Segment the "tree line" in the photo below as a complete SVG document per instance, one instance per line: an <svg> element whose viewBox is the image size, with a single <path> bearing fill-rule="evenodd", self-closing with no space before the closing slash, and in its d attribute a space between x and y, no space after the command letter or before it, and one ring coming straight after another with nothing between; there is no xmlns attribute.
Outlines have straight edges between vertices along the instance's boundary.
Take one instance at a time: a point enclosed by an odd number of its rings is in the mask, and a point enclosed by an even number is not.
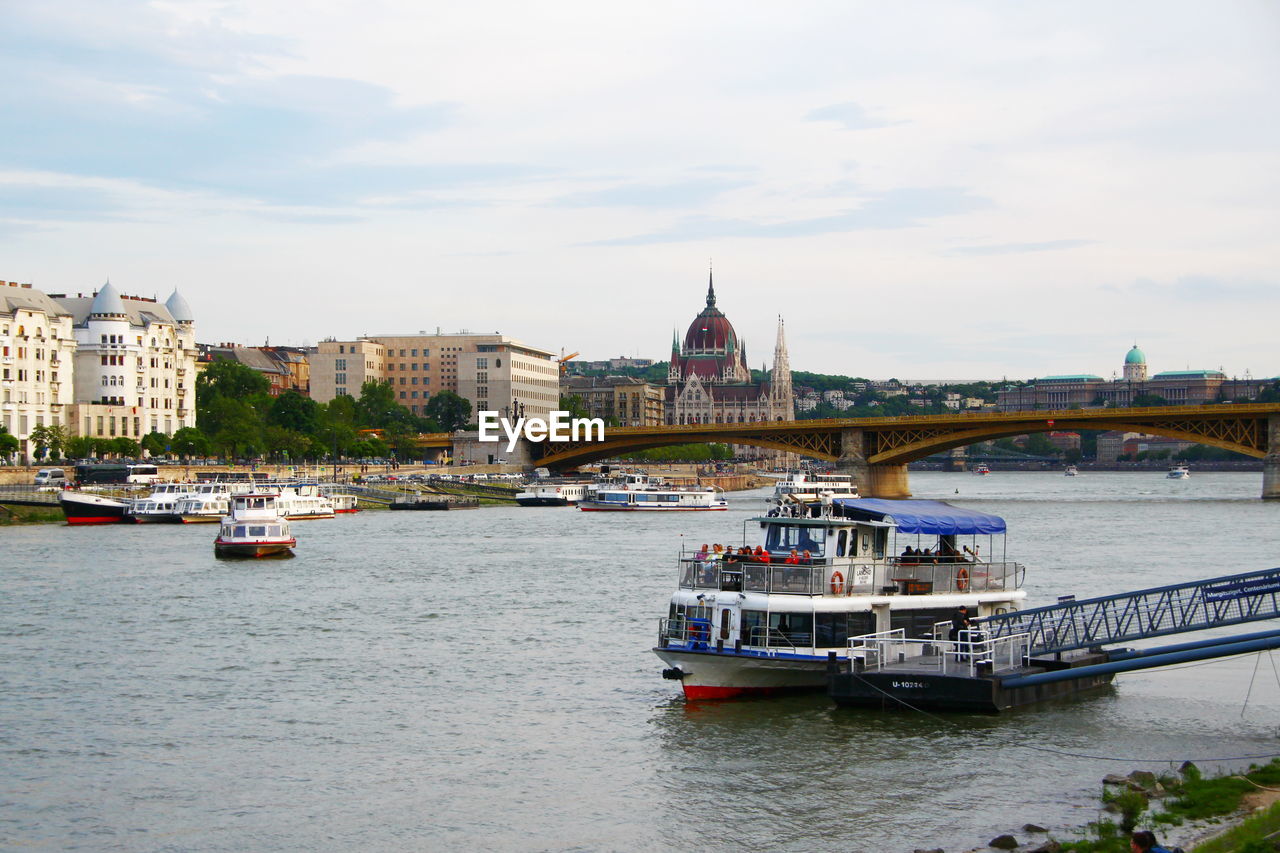
<svg viewBox="0 0 1280 853"><path fill-rule="evenodd" d="M368 381L362 385L359 398L344 394L322 404L291 390L272 397L267 377L237 362L214 361L196 379L196 426L179 429L170 435L154 431L138 440L129 437L99 438L69 435L63 426L39 426L30 433L36 460L111 456L138 458L145 452L152 456L246 458L263 458L284 463L327 458L414 458L420 453L413 438L423 432L449 432L466 427L471 419L471 404L451 391L440 392L427 399L421 417L397 402L389 382ZM20 442L0 427L0 453L17 452ZM381 430L381 438L368 430Z"/></svg>

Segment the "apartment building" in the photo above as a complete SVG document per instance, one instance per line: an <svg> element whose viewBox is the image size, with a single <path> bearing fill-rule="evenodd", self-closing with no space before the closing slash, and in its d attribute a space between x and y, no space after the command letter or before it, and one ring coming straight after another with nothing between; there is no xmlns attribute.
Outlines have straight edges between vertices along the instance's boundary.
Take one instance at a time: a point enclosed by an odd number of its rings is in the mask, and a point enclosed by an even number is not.
<svg viewBox="0 0 1280 853"><path fill-rule="evenodd" d="M398 402L416 414L423 414L426 403L433 394L447 390L468 399L474 412L492 410L509 413L515 404L528 416L545 416L558 404L558 367L551 352L532 347L505 335L461 332L456 334L376 335L351 341L323 340L311 358L312 398L324 403L343 393L359 397L361 383L370 379L390 382Z"/></svg>
<svg viewBox="0 0 1280 853"><path fill-rule="evenodd" d="M50 296L72 316L75 342L74 407L67 423L75 435L108 438L123 436L137 440L151 432L171 433L196 424L195 401L196 349L193 312L176 289L163 305L153 298L124 295L109 282L94 294L71 297L59 293Z"/></svg>
<svg viewBox="0 0 1280 853"><path fill-rule="evenodd" d="M45 426L66 426L74 396L74 359L76 347L71 314L51 297L27 284L0 281L0 424L20 441L18 456L22 463L31 462L34 446L29 440L32 429Z"/></svg>
<svg viewBox="0 0 1280 853"><path fill-rule="evenodd" d="M579 396L592 417L611 418L622 426L639 426L658 425L664 423L664 388L635 378L614 376L599 377L569 376L562 379L561 394Z"/></svg>

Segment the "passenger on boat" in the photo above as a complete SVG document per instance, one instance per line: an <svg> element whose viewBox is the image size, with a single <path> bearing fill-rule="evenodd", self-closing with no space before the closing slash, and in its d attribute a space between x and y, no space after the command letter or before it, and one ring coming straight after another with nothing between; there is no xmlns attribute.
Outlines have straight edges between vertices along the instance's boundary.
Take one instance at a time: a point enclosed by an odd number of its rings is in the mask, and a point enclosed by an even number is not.
<svg viewBox="0 0 1280 853"><path fill-rule="evenodd" d="M939 562L949 563L962 561L960 552L956 550L953 535L945 535L940 537L939 546Z"/></svg>
<svg viewBox="0 0 1280 853"><path fill-rule="evenodd" d="M801 556L800 564L805 565L812 565L813 562L810 550L804 550Z"/></svg>
<svg viewBox="0 0 1280 853"><path fill-rule="evenodd" d="M709 551L707 544L702 544L699 550L694 554L694 559L699 562L704 562L708 559Z"/></svg>
<svg viewBox="0 0 1280 853"><path fill-rule="evenodd" d="M961 604L953 614L951 618L951 627L948 634L949 641L955 642L959 639L961 631L965 631L970 627L971 623L969 618L967 606ZM955 654L955 658L958 662L964 659L957 647Z"/></svg>
<svg viewBox="0 0 1280 853"><path fill-rule="evenodd" d="M798 565L800 562L800 558L796 550L797 549L791 549L790 553L784 561L784 564L791 565Z"/></svg>
<svg viewBox="0 0 1280 853"><path fill-rule="evenodd" d="M752 554L752 555L755 560L765 563L771 563L770 556L761 546L757 546Z"/></svg>

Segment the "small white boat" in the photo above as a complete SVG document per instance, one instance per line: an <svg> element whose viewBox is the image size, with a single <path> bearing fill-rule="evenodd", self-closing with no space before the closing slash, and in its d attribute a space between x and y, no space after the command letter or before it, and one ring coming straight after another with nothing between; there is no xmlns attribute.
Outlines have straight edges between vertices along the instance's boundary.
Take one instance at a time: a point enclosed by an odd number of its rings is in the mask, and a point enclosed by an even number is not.
<svg viewBox="0 0 1280 853"><path fill-rule="evenodd" d="M985 464L980 464L973 468L973 473L976 475L981 475L983 476L991 474L991 469Z"/></svg>
<svg viewBox="0 0 1280 853"><path fill-rule="evenodd" d="M216 555L223 556L262 557L290 553L296 545L296 540L291 534L288 522L280 516L277 506L277 495L268 493L251 493L232 496L230 515L222 519L220 530L214 544Z"/></svg>
<svg viewBox="0 0 1280 853"><path fill-rule="evenodd" d="M327 496L333 507L334 514L341 514L354 513L359 511L357 495L345 493L332 493Z"/></svg>
<svg viewBox="0 0 1280 853"><path fill-rule="evenodd" d="M1073 465L1068 465L1064 471L1064 476L1070 477L1074 477L1079 475L1077 466Z"/></svg>
<svg viewBox="0 0 1280 853"><path fill-rule="evenodd" d="M584 481L553 481L549 482L531 482L514 498L519 506L565 506L578 503L587 496L588 483Z"/></svg>
<svg viewBox="0 0 1280 853"><path fill-rule="evenodd" d="M136 523L180 523L182 519L177 513L177 502L195 493L196 485L187 483L157 483L149 495L134 501L129 514Z"/></svg>
<svg viewBox="0 0 1280 853"><path fill-rule="evenodd" d="M785 479L776 484L773 495L768 499L769 504L778 505L788 501L811 502L819 499L824 495L834 498L859 498L858 486L853 481L851 476L842 474L816 474L800 472L793 472Z"/></svg>
<svg viewBox="0 0 1280 853"><path fill-rule="evenodd" d="M1190 476L1190 469L1184 464L1180 464L1174 466L1169 469L1166 475L1168 479L1188 479Z"/></svg>

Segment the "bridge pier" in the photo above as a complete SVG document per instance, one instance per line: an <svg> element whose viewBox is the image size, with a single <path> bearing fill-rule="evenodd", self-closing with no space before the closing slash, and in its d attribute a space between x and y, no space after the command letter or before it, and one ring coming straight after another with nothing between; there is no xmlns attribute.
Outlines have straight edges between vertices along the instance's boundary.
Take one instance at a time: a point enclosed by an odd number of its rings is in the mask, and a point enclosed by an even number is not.
<svg viewBox="0 0 1280 853"><path fill-rule="evenodd" d="M837 472L850 475L858 486L860 494L866 497L891 498L906 498L910 496L907 468L906 464L871 465L866 461L864 432L860 429L841 430L841 452L835 466Z"/></svg>
<svg viewBox="0 0 1280 853"><path fill-rule="evenodd" d="M1269 415L1268 420L1268 436L1267 453L1264 458L1262 500L1280 500L1280 415Z"/></svg>

